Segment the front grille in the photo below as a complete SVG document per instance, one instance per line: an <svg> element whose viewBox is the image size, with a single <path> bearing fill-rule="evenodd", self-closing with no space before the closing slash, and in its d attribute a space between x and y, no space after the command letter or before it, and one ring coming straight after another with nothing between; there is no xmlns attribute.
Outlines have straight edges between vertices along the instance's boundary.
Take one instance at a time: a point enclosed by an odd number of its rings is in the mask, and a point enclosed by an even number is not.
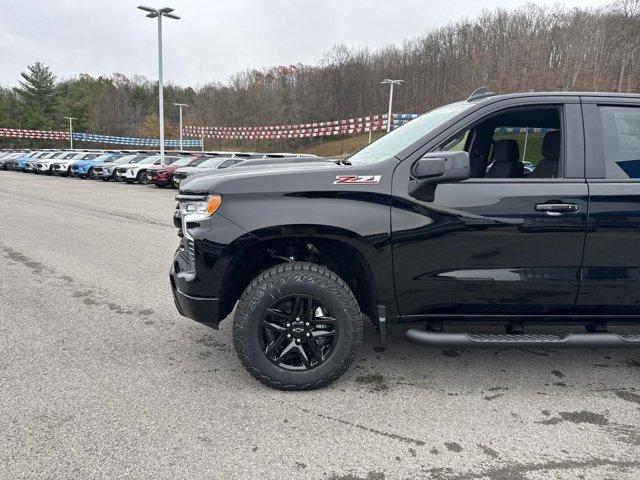
<svg viewBox="0 0 640 480"><path fill-rule="evenodd" d="M186 244L186 250L189 256L190 261L193 266L195 263L195 248L194 243L192 240L188 239L185 238Z"/></svg>
<svg viewBox="0 0 640 480"><path fill-rule="evenodd" d="M182 179L186 178L187 174L185 173L176 173L175 175L174 173L174 178L178 179Z"/></svg>
<svg viewBox="0 0 640 480"><path fill-rule="evenodd" d="M127 169L125 168L117 168L116 171L118 174L122 174L126 173Z"/></svg>
<svg viewBox="0 0 640 480"><path fill-rule="evenodd" d="M94 173L97 174L101 174L103 170L102 167L97 167L95 168L94 169Z"/></svg>

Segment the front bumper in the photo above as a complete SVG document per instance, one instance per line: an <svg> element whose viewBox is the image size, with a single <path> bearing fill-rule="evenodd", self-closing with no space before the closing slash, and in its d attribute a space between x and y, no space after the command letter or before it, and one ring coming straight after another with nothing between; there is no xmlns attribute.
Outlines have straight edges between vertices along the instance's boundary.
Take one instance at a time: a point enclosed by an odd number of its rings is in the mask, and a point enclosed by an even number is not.
<svg viewBox="0 0 640 480"><path fill-rule="evenodd" d="M200 297L189 295L181 291L177 286L178 282L189 281L185 276L185 272L178 273L172 268L170 274L170 280L174 302L178 311L181 315L218 330L219 322L219 300L215 298Z"/></svg>
<svg viewBox="0 0 640 480"><path fill-rule="evenodd" d="M136 179L136 175L134 173L134 169L116 169L116 179L119 181L130 180L134 180Z"/></svg>
<svg viewBox="0 0 640 480"><path fill-rule="evenodd" d="M168 173L159 173L154 171L150 171L147 173L149 182L153 183L160 186L165 186L170 184L172 175Z"/></svg>
<svg viewBox="0 0 640 480"><path fill-rule="evenodd" d="M94 170L94 178L99 179L97 178L104 179L110 179L112 176L112 171L110 172L108 168L104 167L95 167Z"/></svg>
<svg viewBox="0 0 640 480"><path fill-rule="evenodd" d="M55 174L63 175L67 175L69 173L68 169L68 165L60 164L53 164L52 172Z"/></svg>
<svg viewBox="0 0 640 480"><path fill-rule="evenodd" d="M171 287L176 306L181 315L215 328L229 311L229 301L225 302L224 295L233 286L224 278L230 273L229 266L236 254L258 239L218 213L206 220L190 225L186 233L183 228L181 215L174 216L174 223L180 230L180 244L175 254L170 274Z"/></svg>
<svg viewBox="0 0 640 480"><path fill-rule="evenodd" d="M83 177L87 175L88 173L88 167L82 167L74 166L72 167L71 168L71 175L75 177Z"/></svg>

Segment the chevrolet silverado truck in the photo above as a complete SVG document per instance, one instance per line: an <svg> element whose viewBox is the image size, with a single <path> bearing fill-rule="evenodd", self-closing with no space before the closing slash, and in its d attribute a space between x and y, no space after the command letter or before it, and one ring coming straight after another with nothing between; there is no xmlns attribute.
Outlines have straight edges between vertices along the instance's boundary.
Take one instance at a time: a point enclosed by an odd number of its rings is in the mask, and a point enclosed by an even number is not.
<svg viewBox="0 0 640 480"><path fill-rule="evenodd" d="M400 127L343 161L295 164L286 168L236 169L190 176L180 186L175 222L181 238L169 275L176 307L182 315L215 328L226 318L233 322L233 343L241 361L251 375L270 387L288 390L319 388L330 383L348 369L362 342L364 320L375 324L382 342L390 325L405 326L407 339L421 345L451 348L490 347L639 347L640 335L611 331L612 326L640 323L640 95L562 92L497 95L480 88L467 100L437 108ZM505 333L479 333L485 325L504 326ZM524 333L531 324L543 333Z"/></svg>

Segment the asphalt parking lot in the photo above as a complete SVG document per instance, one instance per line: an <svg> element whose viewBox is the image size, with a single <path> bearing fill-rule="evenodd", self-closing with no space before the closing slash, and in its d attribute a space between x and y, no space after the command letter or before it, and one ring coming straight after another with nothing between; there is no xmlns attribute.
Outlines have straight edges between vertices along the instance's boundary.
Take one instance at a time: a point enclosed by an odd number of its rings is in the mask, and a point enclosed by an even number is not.
<svg viewBox="0 0 640 480"><path fill-rule="evenodd" d="M170 295L168 270L178 239L171 221L175 190L0 171L0 436L0 478L74 479L85 478L356 479L640 479L640 352L631 350L493 350L444 351L413 346L403 339L403 329L393 331L387 348L382 352L370 327L356 362L345 376L325 390L290 394L265 388L247 375L233 351L229 318L217 333L177 315Z"/></svg>

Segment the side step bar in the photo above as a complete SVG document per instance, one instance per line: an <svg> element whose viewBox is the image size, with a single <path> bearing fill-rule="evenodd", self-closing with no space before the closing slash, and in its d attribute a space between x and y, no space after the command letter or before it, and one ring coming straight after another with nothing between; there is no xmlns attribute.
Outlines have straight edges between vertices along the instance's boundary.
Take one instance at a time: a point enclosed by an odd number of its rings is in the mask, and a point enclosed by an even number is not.
<svg viewBox="0 0 640 480"><path fill-rule="evenodd" d="M503 348L508 347L519 348L528 347L543 347L606 348L635 348L640 347L640 335L631 335L611 333L569 333L561 336L545 334L480 334L458 333L447 333L427 331L413 328L406 332L406 338L410 341L419 345L458 348L478 347L483 348Z"/></svg>

